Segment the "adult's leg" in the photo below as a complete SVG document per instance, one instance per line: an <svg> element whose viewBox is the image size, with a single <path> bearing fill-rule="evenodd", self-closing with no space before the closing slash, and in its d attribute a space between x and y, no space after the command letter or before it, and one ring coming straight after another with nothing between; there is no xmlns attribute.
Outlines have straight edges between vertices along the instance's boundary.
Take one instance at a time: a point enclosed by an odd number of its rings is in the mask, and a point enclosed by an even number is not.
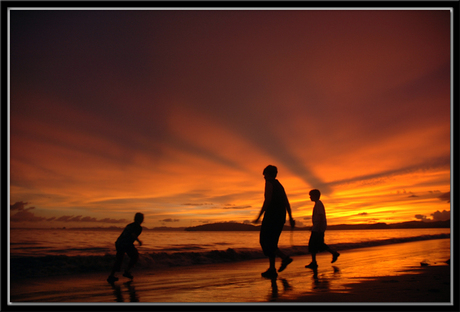
<svg viewBox="0 0 460 312"><path fill-rule="evenodd" d="M282 259L284 259L288 257L286 254L285 254L278 248L275 253L276 253L276 255Z"/></svg>
<svg viewBox="0 0 460 312"><path fill-rule="evenodd" d="M273 224L269 224L265 219L262 223L260 234L260 244L262 248L264 255L268 257L269 261L269 267L266 271L262 273L262 276L268 278L276 278L277 274L275 266L275 262L278 248L277 249L278 237L273 226Z"/></svg>
<svg viewBox="0 0 460 312"><path fill-rule="evenodd" d="M280 272L284 271L289 264L293 261L293 259L286 255L278 249L277 250L277 254L281 259L282 257L282 262L280 268L279 267L278 272Z"/></svg>
<svg viewBox="0 0 460 312"><path fill-rule="evenodd" d="M263 254L269 258L270 267L275 260L275 256L276 258L278 248L277 247L278 239L277 235L274 231L273 226L269 224L263 222L262 225L260 232L260 244L262 248Z"/></svg>
<svg viewBox="0 0 460 312"><path fill-rule="evenodd" d="M275 261L276 258L273 256L272 256L270 257L269 258L269 270L275 269L275 263L276 259Z"/></svg>

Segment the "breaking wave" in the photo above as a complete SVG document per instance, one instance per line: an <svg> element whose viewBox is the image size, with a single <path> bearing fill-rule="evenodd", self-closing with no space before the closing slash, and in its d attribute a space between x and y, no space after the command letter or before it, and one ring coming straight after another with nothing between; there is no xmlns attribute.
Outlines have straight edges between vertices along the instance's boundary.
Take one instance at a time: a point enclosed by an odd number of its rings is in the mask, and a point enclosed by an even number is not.
<svg viewBox="0 0 460 312"><path fill-rule="evenodd" d="M15 256L10 258L10 276L12 280L24 278L78 274L85 273L110 271L113 265L115 254L105 253L105 255L97 256L96 255L84 256L50 255L37 257L23 256ZM252 248L229 248L225 250L200 251L196 252L192 251L182 250L174 252L163 252L165 251L141 253L135 270L150 269L159 269L167 267L185 266L233 262L265 258L260 248L256 249ZM413 237L394 238L382 240L378 240L355 243L346 243L330 244L329 246L337 250L343 250L385 245L416 241L450 238L450 234L438 234L434 235L425 235ZM282 250L292 256L308 254L308 249L306 245L294 246L282 248ZM124 261L128 261L127 256Z"/></svg>

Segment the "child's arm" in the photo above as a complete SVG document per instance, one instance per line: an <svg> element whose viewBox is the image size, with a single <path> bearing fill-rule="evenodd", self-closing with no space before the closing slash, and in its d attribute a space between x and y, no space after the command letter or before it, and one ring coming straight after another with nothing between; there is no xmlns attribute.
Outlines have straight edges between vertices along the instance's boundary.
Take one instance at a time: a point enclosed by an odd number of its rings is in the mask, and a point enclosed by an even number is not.
<svg viewBox="0 0 460 312"><path fill-rule="evenodd" d="M138 239L139 234L133 232L132 234L131 232L131 234L135 241L137 241L139 244L140 247L142 245L142 243L139 239L139 237Z"/></svg>

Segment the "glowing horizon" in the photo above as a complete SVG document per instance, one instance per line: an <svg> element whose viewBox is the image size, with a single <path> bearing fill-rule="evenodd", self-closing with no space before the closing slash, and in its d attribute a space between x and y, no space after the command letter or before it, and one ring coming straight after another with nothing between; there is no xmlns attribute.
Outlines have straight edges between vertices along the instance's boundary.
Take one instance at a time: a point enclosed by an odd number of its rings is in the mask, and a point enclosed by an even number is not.
<svg viewBox="0 0 460 312"><path fill-rule="evenodd" d="M178 227L225 221L248 222L256 218L263 201L264 180L261 172L269 163L278 167L278 178L285 188L296 220L308 227L313 205L308 196L309 189L321 189L329 225L445 219L450 213L451 151L450 11L446 10L360 11L70 11L32 11L11 10L10 219L12 227L125 226L139 210L145 214L145 226L150 228L162 226Z"/></svg>

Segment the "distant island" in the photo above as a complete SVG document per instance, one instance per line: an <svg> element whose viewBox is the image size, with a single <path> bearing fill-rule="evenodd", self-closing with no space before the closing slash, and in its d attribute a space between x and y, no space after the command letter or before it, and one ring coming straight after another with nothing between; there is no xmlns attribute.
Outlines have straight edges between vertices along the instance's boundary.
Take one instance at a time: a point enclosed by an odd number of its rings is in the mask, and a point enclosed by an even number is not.
<svg viewBox="0 0 460 312"><path fill-rule="evenodd" d="M400 223L388 224L384 223L364 224L350 224L328 225L327 230L352 230L375 229L401 229L424 228L450 228L450 220L444 221L433 221L429 222L419 221L409 221ZM260 225L254 225L246 223L230 222L223 222L213 223L190 227L168 227L164 226L151 228L143 227L146 231L260 231ZM122 231L124 227L109 226L111 227L89 227L67 228L67 230L107 230ZM294 231L310 231L311 227L296 227ZM291 230L290 225L285 225L284 230ZM60 228L50 228L57 230L66 230L66 227ZM23 228L14 228L18 230Z"/></svg>
<svg viewBox="0 0 460 312"><path fill-rule="evenodd" d="M431 222L413 221L391 224L382 223L368 224L356 224L350 225L346 224L334 225L329 225L326 230L351 230L374 229L400 229L423 228L450 228L450 220L445 221L435 221ZM260 225L255 225L232 222L221 222L217 223L207 224L185 228L185 231L260 231ZM296 227L294 231L310 231L311 227ZM285 225L285 230L290 230L290 226Z"/></svg>

